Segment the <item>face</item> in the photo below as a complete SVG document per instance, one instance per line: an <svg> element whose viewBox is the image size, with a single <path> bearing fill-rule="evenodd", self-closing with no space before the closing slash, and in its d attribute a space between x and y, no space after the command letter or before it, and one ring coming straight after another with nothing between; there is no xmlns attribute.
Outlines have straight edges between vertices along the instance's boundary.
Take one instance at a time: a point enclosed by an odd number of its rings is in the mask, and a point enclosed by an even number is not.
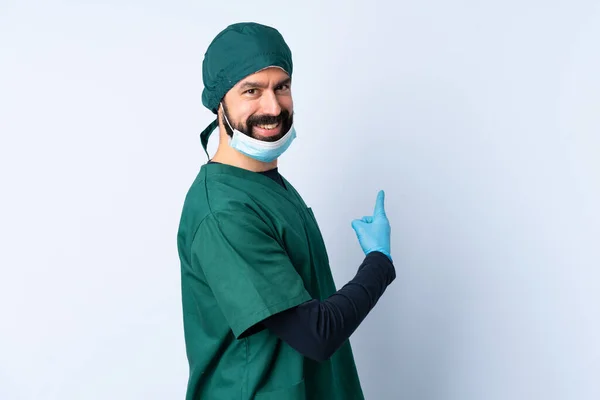
<svg viewBox="0 0 600 400"><path fill-rule="evenodd" d="M289 130L293 121L293 104L291 92L291 80L288 74L280 68L274 67L269 67L245 78L236 84L225 96L222 102L224 111L227 121L223 120L223 124L230 137L234 134L227 122L235 129L255 139L272 142L282 138Z"/></svg>

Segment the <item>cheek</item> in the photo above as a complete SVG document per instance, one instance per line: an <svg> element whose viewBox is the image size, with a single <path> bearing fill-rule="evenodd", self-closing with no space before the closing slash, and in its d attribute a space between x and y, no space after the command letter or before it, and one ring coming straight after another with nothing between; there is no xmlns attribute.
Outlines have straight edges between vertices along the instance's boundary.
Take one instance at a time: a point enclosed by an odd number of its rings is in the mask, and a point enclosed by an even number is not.
<svg viewBox="0 0 600 400"><path fill-rule="evenodd" d="M290 114L290 116L293 112L293 102L291 98L292 97L288 97L280 100L280 104L281 108L286 109Z"/></svg>
<svg viewBox="0 0 600 400"><path fill-rule="evenodd" d="M257 107L251 104L247 104L240 106L238 109L238 116L237 120L241 122L245 126L247 122L250 117L257 113Z"/></svg>

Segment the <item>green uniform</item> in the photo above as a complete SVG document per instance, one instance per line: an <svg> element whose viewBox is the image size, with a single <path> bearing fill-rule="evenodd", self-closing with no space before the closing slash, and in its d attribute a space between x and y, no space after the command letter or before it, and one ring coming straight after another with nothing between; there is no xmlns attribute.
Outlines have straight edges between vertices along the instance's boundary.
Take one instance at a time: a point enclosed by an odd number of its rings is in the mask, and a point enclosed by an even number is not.
<svg viewBox="0 0 600 400"><path fill-rule="evenodd" d="M207 164L202 166L185 199L178 234L178 246L181 265L183 312L186 348L190 369L186 399L244 400L248 399L277 400L345 400L364 399L349 340L329 360L320 363L305 357L258 323L270 316L314 298L324 300L336 291L325 246L317 223L312 212L289 182L283 178L287 190L268 177L261 174L224 164Z"/></svg>

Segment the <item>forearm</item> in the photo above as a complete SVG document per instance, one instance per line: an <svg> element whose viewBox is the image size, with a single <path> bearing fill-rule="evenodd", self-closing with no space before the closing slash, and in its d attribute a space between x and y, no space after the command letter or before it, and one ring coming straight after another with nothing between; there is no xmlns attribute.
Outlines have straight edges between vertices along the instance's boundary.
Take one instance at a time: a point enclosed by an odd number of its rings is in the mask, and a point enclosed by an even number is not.
<svg viewBox="0 0 600 400"><path fill-rule="evenodd" d="M322 301L314 299L298 306L267 318L263 323L266 327L299 352L310 358L320 361L326 360L347 340L377 303L389 284L396 278L395 269L389 258L380 252L373 252L366 256L355 277L334 294Z"/></svg>

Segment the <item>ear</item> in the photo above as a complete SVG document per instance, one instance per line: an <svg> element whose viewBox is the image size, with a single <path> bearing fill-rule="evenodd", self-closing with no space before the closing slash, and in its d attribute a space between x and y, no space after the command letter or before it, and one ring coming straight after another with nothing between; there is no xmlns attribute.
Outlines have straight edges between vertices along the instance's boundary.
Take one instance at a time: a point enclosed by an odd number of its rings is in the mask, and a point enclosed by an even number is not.
<svg viewBox="0 0 600 400"><path fill-rule="evenodd" d="M219 104L217 111L217 114L219 125L223 125L226 123L224 117L224 112L223 99Z"/></svg>
<svg viewBox="0 0 600 400"><path fill-rule="evenodd" d="M219 104L219 106L217 112L219 128L220 132L224 134L219 136L221 139L226 141L233 136L233 134L225 120L224 113L224 106L223 99Z"/></svg>

